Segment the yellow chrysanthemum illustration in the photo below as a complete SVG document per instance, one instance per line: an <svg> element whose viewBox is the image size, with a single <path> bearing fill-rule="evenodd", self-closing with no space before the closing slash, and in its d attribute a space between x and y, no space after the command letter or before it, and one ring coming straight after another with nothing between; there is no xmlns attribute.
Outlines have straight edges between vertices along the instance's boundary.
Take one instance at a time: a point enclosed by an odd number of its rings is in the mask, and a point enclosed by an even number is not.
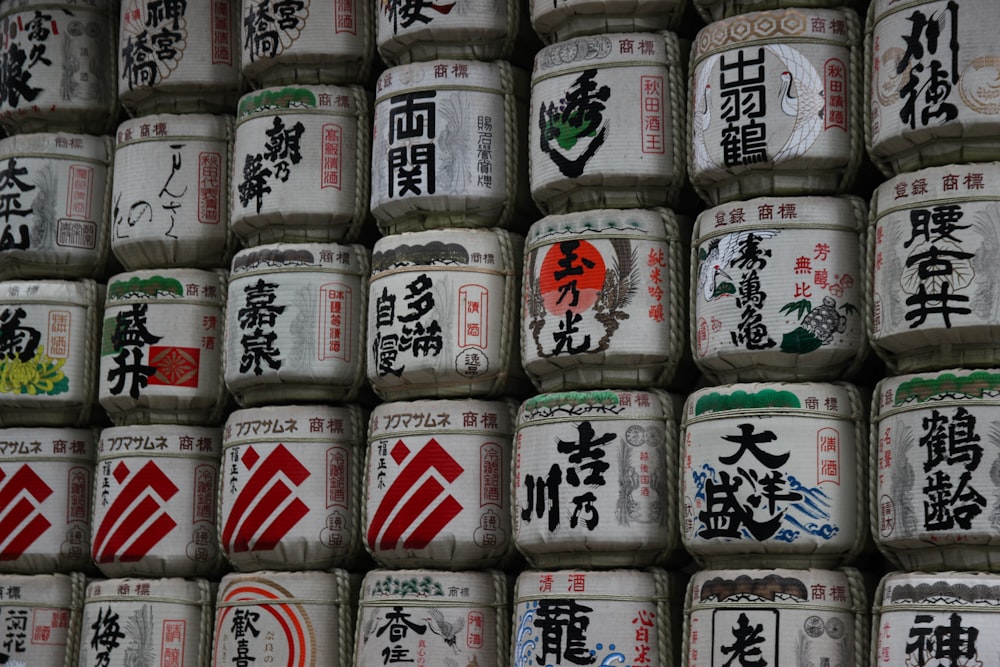
<svg viewBox="0 0 1000 667"><path fill-rule="evenodd" d="M35 355L27 361L21 361L17 356L0 359L0 393L12 394L53 395L68 391L69 383L62 369L66 359L53 359L44 353L44 346L39 345Z"/></svg>

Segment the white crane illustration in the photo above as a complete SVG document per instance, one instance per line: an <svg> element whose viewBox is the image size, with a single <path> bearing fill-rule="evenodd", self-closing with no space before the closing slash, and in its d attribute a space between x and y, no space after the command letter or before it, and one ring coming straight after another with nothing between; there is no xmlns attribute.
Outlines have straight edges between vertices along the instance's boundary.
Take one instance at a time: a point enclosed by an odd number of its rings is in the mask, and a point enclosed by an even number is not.
<svg viewBox="0 0 1000 667"><path fill-rule="evenodd" d="M693 90L695 96L694 103L695 109L692 117L693 147L693 156L694 166L699 170L711 170L717 166L709 153L706 142L705 135L711 124L711 85L709 80L721 55L717 54L707 59L697 70L696 79Z"/></svg>
<svg viewBox="0 0 1000 667"><path fill-rule="evenodd" d="M812 63L799 51L784 44L770 44L765 47L773 52L784 64L787 69L781 73L780 101L782 113L794 119L793 127L786 142L773 156L773 162L793 159L805 153L813 144L823 130L825 117L826 103L823 82Z"/></svg>
<svg viewBox="0 0 1000 667"><path fill-rule="evenodd" d="M731 265L738 255L742 244L749 236L754 235L759 241L777 236L777 230L748 230L724 235L711 240L708 245L707 250L701 250L706 254L699 267L698 288L707 303L723 296L734 293L736 285L725 269ZM732 289L726 289L725 284L729 285Z"/></svg>

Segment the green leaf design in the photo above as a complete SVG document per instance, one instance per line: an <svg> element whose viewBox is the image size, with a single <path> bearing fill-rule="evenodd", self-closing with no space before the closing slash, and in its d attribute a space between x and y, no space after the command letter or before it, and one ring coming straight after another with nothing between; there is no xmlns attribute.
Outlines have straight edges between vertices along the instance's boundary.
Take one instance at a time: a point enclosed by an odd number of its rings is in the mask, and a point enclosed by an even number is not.
<svg viewBox="0 0 1000 667"><path fill-rule="evenodd" d="M782 341L780 347L783 352L798 354L808 353L817 349L822 346L822 341L813 334L802 327L797 327L796 329L783 335Z"/></svg>
<svg viewBox="0 0 1000 667"><path fill-rule="evenodd" d="M847 314L858 314L859 310L851 303L843 303L839 308Z"/></svg>
<svg viewBox="0 0 1000 667"><path fill-rule="evenodd" d="M787 303L783 306L781 308L779 312L783 314L790 314L795 313L798 319L800 320L813 309L810 301L806 299L802 299L800 300Z"/></svg>

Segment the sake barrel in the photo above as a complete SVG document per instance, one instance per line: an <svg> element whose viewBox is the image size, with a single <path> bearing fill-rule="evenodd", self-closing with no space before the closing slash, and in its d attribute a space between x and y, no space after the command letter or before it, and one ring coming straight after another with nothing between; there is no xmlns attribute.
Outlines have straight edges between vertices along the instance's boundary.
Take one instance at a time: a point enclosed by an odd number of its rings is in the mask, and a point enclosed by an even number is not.
<svg viewBox="0 0 1000 667"><path fill-rule="evenodd" d="M700 196L711 205L763 195L826 195L850 192L863 154L861 119L861 44L859 20L854 9L805 9L752 12L713 22L698 32L691 55L690 154L689 170L691 181Z"/></svg>
<svg viewBox="0 0 1000 667"><path fill-rule="evenodd" d="M360 86L308 86L288 85L249 93L240 99L237 116L233 160L232 194L230 226L246 247L275 242L308 242L351 241L358 235L368 210L369 200L370 136L369 103L365 92Z"/></svg>
<svg viewBox="0 0 1000 667"><path fill-rule="evenodd" d="M875 0L869 5L866 28L865 89L867 94L865 112L865 143L871 158L886 175L915 171L925 167L1000 159L1000 117L1000 103L991 92L990 85L1000 71L1000 59L996 54L994 36L1000 24L1000 17L990 3L961 3L942 0L922 0L900 4L885 0Z"/></svg>
<svg viewBox="0 0 1000 667"><path fill-rule="evenodd" d="M693 7L706 22L714 21L760 10L794 8L819 8L854 7L859 4L858 0L692 0Z"/></svg>
<svg viewBox="0 0 1000 667"><path fill-rule="evenodd" d="M844 383L746 383L701 389L688 396L682 426L683 450L681 454L682 540L685 547L703 566L714 568L735 566L832 567L851 562L867 544L867 489L866 422L858 389Z"/></svg>
<svg viewBox="0 0 1000 667"><path fill-rule="evenodd" d="M389 0L379 4L376 19L376 45L382 60L390 66L418 61L426 61L444 58L485 61L499 59L509 59L513 56L517 37L524 24L521 19L522 5L514 0L490 0L474 3L454 1L449 2L408 4L400 0Z"/></svg>
<svg viewBox="0 0 1000 667"><path fill-rule="evenodd" d="M115 125L118 108L115 96L115 22L117 18L117 3L112 0L96 0L83 4L69 0L10 0L0 11L0 29L5 37L3 48L4 74L0 87L0 123L8 134L27 132L63 132L97 134L108 132Z"/></svg>
<svg viewBox="0 0 1000 667"><path fill-rule="evenodd" d="M453 60L435 60L389 68L379 77L376 89L371 176L371 210L384 234L444 227L499 227L520 229L535 216L528 189L525 132L527 117L528 82L526 73L502 61L493 63Z"/></svg>
<svg viewBox="0 0 1000 667"><path fill-rule="evenodd" d="M867 665L870 632L868 603L861 575L851 567L837 570L779 568L762 570L743 569L705 570L696 573L689 582L684 617L685 667L704 667L721 664L754 661L769 665L808 664L860 667Z"/></svg>
<svg viewBox="0 0 1000 667"><path fill-rule="evenodd" d="M280 665L328 665L332 667L348 667L351 663L354 634L354 609L358 596L346 570L326 571L233 573L225 576L219 585L215 614L215 637L212 658L212 665L240 665L257 663Z"/></svg>
<svg viewBox="0 0 1000 667"><path fill-rule="evenodd" d="M603 0L599 2L590 2L583 0L557 0L551 3L544 0L532 0L529 4L531 23L535 31L549 44L567 40L584 35L627 32L650 32L677 28L687 4L685 0L671 0L627 2L616 0Z"/></svg>
<svg viewBox="0 0 1000 667"><path fill-rule="evenodd" d="M97 404L96 358L100 332L100 305L103 301L104 288L91 280L0 281L0 426L29 425L85 426L90 424Z"/></svg>
<svg viewBox="0 0 1000 667"><path fill-rule="evenodd" d="M415 660L417 665L471 665L481 667L501 667L510 664L510 611L507 578L503 573L492 570L453 572L444 573L415 569L390 570L374 568L365 575L360 595L354 667L382 664L386 658L400 662Z"/></svg>
<svg viewBox="0 0 1000 667"><path fill-rule="evenodd" d="M547 665L564 663L606 665L620 664L665 667L679 664L680 644L677 640L681 617L683 593L673 578L664 570L652 568L645 570L621 570L599 571L569 570L521 571L515 585L512 636L514 665L533 664ZM552 633L552 628L558 628L556 637Z"/></svg>
<svg viewBox="0 0 1000 667"><path fill-rule="evenodd" d="M685 254L690 232L688 222L665 209L649 210L600 210L548 216L532 225L526 239L524 279L522 288L521 353L525 372L540 391L600 388L664 387L683 380L676 371L686 359Z"/></svg>
<svg viewBox="0 0 1000 667"><path fill-rule="evenodd" d="M873 614L872 665L931 665L988 663L1000 648L997 644L997 616L993 613L1000 602L1000 579L997 574L978 572L890 572L881 581L875 596Z"/></svg>
<svg viewBox="0 0 1000 667"><path fill-rule="evenodd" d="M868 343L863 320L867 302L865 253L866 205L856 197L767 197L727 203L703 211L697 219L691 257L691 350L699 368L713 383L762 380L835 380L855 375L868 358Z"/></svg>
<svg viewBox="0 0 1000 667"><path fill-rule="evenodd" d="M159 579L117 578L91 581L87 586L84 606L79 665L90 667L131 667L137 659L153 660L151 664L208 666L212 639L212 606L215 585L204 579L163 578Z"/></svg>
<svg viewBox="0 0 1000 667"><path fill-rule="evenodd" d="M515 404L511 401L462 400L425 400L381 403L373 410L369 424L363 525L366 549L386 567L424 567L461 570L497 566L512 549L509 489ZM424 479L427 474L433 475L433 484Z"/></svg>
<svg viewBox="0 0 1000 667"><path fill-rule="evenodd" d="M91 504L94 488L94 464L96 456L96 428L21 427L0 429L0 493L6 498L0 523L0 571L33 574L90 570Z"/></svg>
<svg viewBox="0 0 1000 667"><path fill-rule="evenodd" d="M170 424L105 428L101 433L98 447L92 555L97 566L105 576L178 577L214 576L218 571L222 561L218 548L216 502L222 445L222 429Z"/></svg>
<svg viewBox="0 0 1000 667"><path fill-rule="evenodd" d="M995 222L1000 219L1000 196L993 194L1000 183L1000 163L986 163L928 168L889 179L877 188L872 198L868 243L872 280L868 330L872 346L894 374L944 369L951 366L980 367L1000 364L1000 309L995 295L1000 287L1000 240Z"/></svg>
<svg viewBox="0 0 1000 667"><path fill-rule="evenodd" d="M119 99L132 115L141 116L157 113L186 113L207 112L232 113L240 91L239 16L240 0L213 0L209 2L165 2L161 0L129 0L121 3L117 50Z"/></svg>
<svg viewBox="0 0 1000 667"><path fill-rule="evenodd" d="M500 229L477 230L449 229L407 233L380 238L374 245L369 293L367 337L367 374L374 390L384 400L468 396L491 397L516 393L527 384L522 372L517 341L517 312L520 290L523 238Z"/></svg>
<svg viewBox="0 0 1000 667"><path fill-rule="evenodd" d="M627 33L579 37L548 46L537 52L533 69L529 134L529 177L532 196L543 213L549 214L601 208L630 208L674 205L686 180L685 164L683 76L679 42L673 32Z"/></svg>
<svg viewBox="0 0 1000 667"><path fill-rule="evenodd" d="M227 116L191 113L182 115L164 114L145 116L125 121L118 127L116 143L111 248L126 270L132 271L150 268L214 268L227 265L234 243L228 224L233 120Z"/></svg>
<svg viewBox="0 0 1000 667"><path fill-rule="evenodd" d="M997 557L1000 532L997 522L997 488L1000 483L1000 458L993 451L1000 429L1000 369L969 370L953 369L885 378L879 385L873 401L870 460L872 505L870 509L875 542L895 566L910 570L1000 570L1000 561Z"/></svg>
<svg viewBox="0 0 1000 667"><path fill-rule="evenodd" d="M226 272L195 269L162 269L116 274L109 281L101 342L99 393L101 404L115 424L168 423L213 425L222 422L227 406L227 394L223 377L222 346L225 336Z"/></svg>
<svg viewBox="0 0 1000 667"><path fill-rule="evenodd" d="M233 411L225 424L221 488L219 496L221 548L234 568L244 571L269 569L284 570L322 569L349 565L360 549L359 527L362 454L357 450L364 437L361 409L356 406L295 405L251 408Z"/></svg>
<svg viewBox="0 0 1000 667"><path fill-rule="evenodd" d="M105 221L110 193L111 145L109 139L87 135L42 132L9 137L0 141L0 207L5 220L0 237L0 279L29 278L100 278L104 275L109 246L109 227Z"/></svg>
<svg viewBox="0 0 1000 667"><path fill-rule="evenodd" d="M82 573L70 574L0 575L0 588L3 592L2 602L4 614L3 652L8 665L44 665L54 667L77 667L77 662L86 579Z"/></svg>
<svg viewBox="0 0 1000 667"><path fill-rule="evenodd" d="M241 72L257 87L290 84L366 83L374 57L374 23L372 14L375 4L358 0L344 0L337 2L251 0L242 3L241 22L242 29Z"/></svg>
<svg viewBox="0 0 1000 667"><path fill-rule="evenodd" d="M661 391L596 390L540 394L523 402L517 414L513 495L514 543L533 567L639 567L672 560L680 551L675 491L677 478L678 428L674 398Z"/></svg>
<svg viewBox="0 0 1000 667"><path fill-rule="evenodd" d="M225 383L242 406L303 401L354 400L365 382L364 348L368 293L369 253L362 245L311 244L270 244L242 250L234 258L228 291Z"/></svg>

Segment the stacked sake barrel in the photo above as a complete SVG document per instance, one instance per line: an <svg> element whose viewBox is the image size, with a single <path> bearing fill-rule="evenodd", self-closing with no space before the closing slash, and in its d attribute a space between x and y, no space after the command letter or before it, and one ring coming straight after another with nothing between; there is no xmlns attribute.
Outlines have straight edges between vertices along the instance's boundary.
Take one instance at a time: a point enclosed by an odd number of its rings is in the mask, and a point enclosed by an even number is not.
<svg viewBox="0 0 1000 667"><path fill-rule="evenodd" d="M709 384L688 396L683 413L680 485L682 543L702 568L689 583L686 603L684 664L692 667L722 660L758 660L772 664L866 664L869 647L868 605L861 574L852 567L867 551L867 423L862 390L852 384L869 361L865 326L865 204L853 186L863 155L861 117L861 26L856 10L833 2L740 2L695 0L708 24L695 36L689 68L688 166L691 184L709 207L697 216L691 245L690 328L692 357Z"/></svg>
<svg viewBox="0 0 1000 667"><path fill-rule="evenodd" d="M380 400L369 418L361 540L378 565L365 575L360 596L354 666L369 667L400 663L495 666L509 665L510 607L507 577L499 568L517 567L511 534L509 490L515 404L527 386L516 341L524 230L537 215L528 193L526 136L528 76L512 62L528 44L520 2L502 0L480 3L378 4L376 47L386 67L375 83L370 210L382 237L373 244L365 346L368 380Z"/></svg>
<svg viewBox="0 0 1000 667"><path fill-rule="evenodd" d="M596 665L614 663L672 665L678 661L682 590L676 571L684 561L679 539L676 493L680 397L667 392L689 386L690 359L686 349L686 263L690 222L674 212L686 183L682 48L676 30L686 2L530 2L532 25L546 45L537 52L531 76L529 182L532 197L544 215L526 231L519 339L523 368L538 394L522 402L516 416L512 496L513 542L531 567L521 572L515 584L512 649L515 663L592 660ZM546 629L560 614L571 619L564 651L546 639Z"/></svg>
<svg viewBox="0 0 1000 667"><path fill-rule="evenodd" d="M0 5L3 73L0 77L0 121L6 138L0 139L0 377L0 588L4 610L4 636L0 654L6 664L76 665L87 574L94 572L91 554L91 511L99 428L105 421L98 402L97 359L106 278L109 270L109 232L105 221L110 212L112 181L112 141L107 135L119 121L115 86L114 39L118 4L102 0L86 3L21 1Z"/></svg>
<svg viewBox="0 0 1000 667"><path fill-rule="evenodd" d="M116 61L114 85L101 96L116 98L129 117L117 124L114 140L114 171L103 222L116 263L107 280L95 338L97 398L112 425L103 429L98 440L92 507L91 557L102 577L89 580L83 599L83 632L76 638L80 664L120 664L130 651L162 660L205 662L209 653L215 579L225 566L217 541L216 495L222 447L222 424L230 402L223 378L227 264L235 246L228 224L229 167L232 147L232 107L239 88L237 1L205 3L113 2L115 38L100 46Z"/></svg>
<svg viewBox="0 0 1000 667"><path fill-rule="evenodd" d="M998 167L996 101L982 82L996 67L992 37L999 21L993 3L919 2L900 5L874 0L868 12L866 68L866 143L871 158L888 178L872 195L868 245L871 273L868 327L872 344L890 373L878 386L872 404L871 464L871 522L876 543L895 570L884 578L874 599L879 631L872 654L886 663L937 658L946 650L921 639L946 627L966 639L959 651L970 659L992 654L996 621L982 612L995 603L999 568L996 506L997 462L992 444L998 427L997 315L993 290L998 278L995 257Z"/></svg>
<svg viewBox="0 0 1000 667"><path fill-rule="evenodd" d="M218 511L220 548L234 572L220 579L216 600L212 664L350 664L359 578L348 571L365 567L359 538L364 426L364 340L370 250L357 242L364 231L369 195L370 91L366 90L374 58L374 4L357 0L318 2L243 1L240 13L242 75L250 87L233 106L235 113L229 227L244 247L233 256L229 272L225 346L225 383L239 406L224 422Z"/></svg>

